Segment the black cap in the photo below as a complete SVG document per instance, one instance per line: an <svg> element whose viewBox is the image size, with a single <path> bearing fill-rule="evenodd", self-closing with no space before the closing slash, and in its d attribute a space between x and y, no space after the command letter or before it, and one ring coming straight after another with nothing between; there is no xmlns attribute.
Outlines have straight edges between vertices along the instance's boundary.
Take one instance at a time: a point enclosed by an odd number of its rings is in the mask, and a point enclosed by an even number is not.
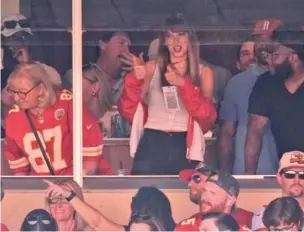
<svg viewBox="0 0 304 232"><path fill-rule="evenodd" d="M207 182L211 182L217 185L221 188L225 190L229 195L237 197L240 191L240 187L238 181L231 175L227 173L219 172L217 175L213 175L208 178L207 181ZM218 179L214 179L215 176Z"/></svg>
<svg viewBox="0 0 304 232"><path fill-rule="evenodd" d="M199 162L195 169L186 169L182 170L179 174L179 178L184 181L187 182L189 182L190 178L194 173L198 172L207 175L205 176L209 176L218 172L216 168L213 167L202 162Z"/></svg>
<svg viewBox="0 0 304 232"><path fill-rule="evenodd" d="M58 231L58 229L57 224L55 220L46 210L42 209L36 209L30 212L29 212L23 222L20 230L23 231Z"/></svg>
<svg viewBox="0 0 304 232"><path fill-rule="evenodd" d="M273 39L278 42L285 46L290 48L299 54L303 54L304 52L304 32L302 28L298 25L294 24L283 24L283 25L277 28L273 35Z"/></svg>

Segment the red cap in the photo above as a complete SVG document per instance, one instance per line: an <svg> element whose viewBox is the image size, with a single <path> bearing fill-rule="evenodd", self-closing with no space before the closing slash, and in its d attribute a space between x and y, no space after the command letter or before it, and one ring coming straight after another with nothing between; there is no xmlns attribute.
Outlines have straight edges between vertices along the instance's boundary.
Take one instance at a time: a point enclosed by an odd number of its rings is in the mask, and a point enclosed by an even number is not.
<svg viewBox="0 0 304 232"><path fill-rule="evenodd" d="M255 27L252 33L254 35L264 35L271 36L276 29L281 25L282 21L278 19L264 19L256 21Z"/></svg>
<svg viewBox="0 0 304 232"><path fill-rule="evenodd" d="M195 169L186 169L182 170L179 174L179 179L180 179L186 182L189 182L191 176L195 173L199 173L204 174L209 176L210 175L213 173L217 173L217 170L214 168L210 166L206 165L202 162L200 162L196 167Z"/></svg>

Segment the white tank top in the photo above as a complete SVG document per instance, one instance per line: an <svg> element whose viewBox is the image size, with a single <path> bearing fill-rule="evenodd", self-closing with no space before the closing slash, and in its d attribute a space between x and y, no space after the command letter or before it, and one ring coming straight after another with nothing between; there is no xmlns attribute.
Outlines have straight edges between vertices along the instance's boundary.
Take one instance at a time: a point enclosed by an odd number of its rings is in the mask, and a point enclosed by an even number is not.
<svg viewBox="0 0 304 232"><path fill-rule="evenodd" d="M168 111L166 107L162 89L161 82L161 77L159 67L157 63L151 82L147 98L148 108L148 116L147 121L145 125L145 128L153 129L157 130L175 132L188 131L188 121L189 115L178 93L179 102L180 110L178 111Z"/></svg>

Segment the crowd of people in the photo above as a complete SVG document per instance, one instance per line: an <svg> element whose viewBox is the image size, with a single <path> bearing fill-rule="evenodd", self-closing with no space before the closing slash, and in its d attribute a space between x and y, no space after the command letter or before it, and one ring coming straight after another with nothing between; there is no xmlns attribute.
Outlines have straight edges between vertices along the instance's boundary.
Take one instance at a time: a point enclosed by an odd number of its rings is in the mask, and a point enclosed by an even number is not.
<svg viewBox="0 0 304 232"><path fill-rule="evenodd" d="M286 152L281 158L276 176L278 182L282 190L282 196L275 199L265 206L258 206L254 213L241 208L236 204L241 190L239 182L230 174L220 171L214 167L199 163L195 169L184 169L179 174L180 180L185 181L189 188L189 200L198 206L198 213L179 222L174 222L170 201L164 193L155 187L141 187L132 199L130 220L128 224L122 225L108 219L102 212L85 202L81 188L75 181L62 179L57 181L43 180L47 185L45 197L45 205L40 209L33 209L25 218L22 224L21 231L144 231L261 231L301 231L303 226L304 190L304 152ZM7 231L6 225L2 224L2 231ZM4 195L2 191L2 199Z"/></svg>
<svg viewBox="0 0 304 232"><path fill-rule="evenodd" d="M104 214L85 202L81 189L75 181L44 182L48 185L44 209L33 209L25 218L20 231L80 231L84 230L107 231L113 230L124 231L223 231L266 230L279 231L286 230L297 231L302 229L304 200L304 143L302 134L304 127L304 31L293 25L287 25L280 20L270 19L258 20L252 32L243 41L238 48L236 63L239 72L234 77L201 59L199 42L196 33L181 14L175 14L166 19L159 37L151 43L148 60L131 52L132 35L123 31L107 32L98 42L99 55L95 61L83 67L83 151L83 175L113 175L110 165L103 155L104 129L108 132L112 129L104 128L103 117L116 106L122 117L121 121L130 125L130 153L133 158L132 175L179 175L180 179L187 182L190 190L190 200L199 206L198 213L178 223L174 221L169 200L163 192L153 187L142 187L132 200L130 221L127 225L120 225L107 219ZM4 154L13 175L73 175L73 117L72 70L67 71L61 78L55 69L34 59L28 45L33 36L28 20L23 15L13 15L3 18L1 33L4 49L11 54L16 64L12 67L6 66L4 61L1 73L2 91L2 124L5 135ZM233 174L275 174L282 191L282 196L254 213L238 207L236 203L241 189ZM205 136L214 126L215 122L219 123L216 146L217 167L205 162L206 140Z"/></svg>
<svg viewBox="0 0 304 232"><path fill-rule="evenodd" d="M83 165L85 174L111 174L110 167L102 155L103 138L100 126L106 113L117 105L121 116L120 126L127 121L130 126L130 153L134 160L131 174L175 175L184 168L193 168L199 162L203 162L206 148L205 134L212 129L218 118L219 130L217 135L216 154L220 169L233 174L275 174L279 160L284 152L304 150L300 134L303 128L303 64L303 31L288 27L279 20L271 19L259 20L251 34L245 39L238 49L236 65L240 72L228 81L229 77L225 74L225 81L216 68L201 60L199 43L196 34L180 13L167 18L159 37L151 43L148 56L154 58L146 62L141 54L137 56L130 51L131 35L122 31L106 33L98 42L99 54L96 61L84 66L83 71ZM28 45L33 35L25 17L21 15L13 15L2 19L2 35L3 45L12 55L17 62L10 72L4 65L3 73L8 73L8 78L2 77L2 119L5 130L5 152L11 171L15 175L39 175L49 173L59 175L71 174L72 144L72 70L67 71L65 75L61 78L54 68L33 59ZM228 82L225 88L219 88L219 82Z"/></svg>

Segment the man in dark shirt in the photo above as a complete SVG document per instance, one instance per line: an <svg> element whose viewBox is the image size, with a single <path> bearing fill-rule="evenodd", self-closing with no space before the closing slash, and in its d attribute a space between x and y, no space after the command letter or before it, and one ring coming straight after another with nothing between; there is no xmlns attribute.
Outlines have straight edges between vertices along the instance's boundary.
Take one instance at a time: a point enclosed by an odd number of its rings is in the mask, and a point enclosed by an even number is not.
<svg viewBox="0 0 304 232"><path fill-rule="evenodd" d="M248 112L249 114L248 127L245 146L245 174L255 174L260 154L264 129L269 120L271 124L271 128L275 138L278 151L279 158L286 152L295 150L304 151L304 139L303 135L304 127L304 44L304 32L300 30L294 30L279 28L275 34L275 43L273 56L272 60L275 71L275 75L262 75L257 81L252 91L249 101L249 107Z"/></svg>

